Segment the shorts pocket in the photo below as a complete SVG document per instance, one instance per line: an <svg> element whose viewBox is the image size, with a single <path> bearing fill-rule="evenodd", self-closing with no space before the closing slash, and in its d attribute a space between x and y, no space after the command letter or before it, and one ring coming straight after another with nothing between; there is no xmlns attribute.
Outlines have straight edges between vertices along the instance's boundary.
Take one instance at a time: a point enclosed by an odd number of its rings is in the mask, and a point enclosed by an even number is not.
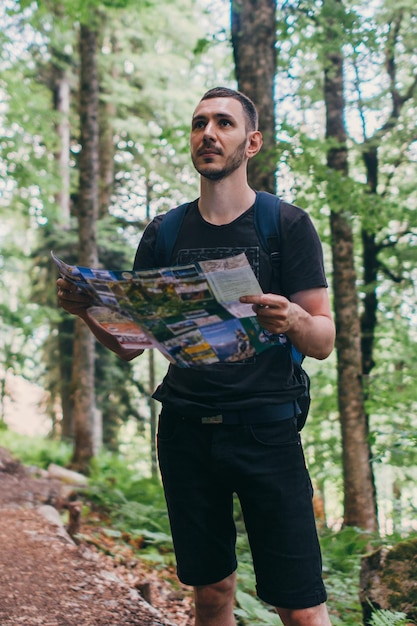
<svg viewBox="0 0 417 626"><path fill-rule="evenodd" d="M253 439L259 443L266 446L275 446L300 445L300 437L298 431L296 418L292 418L276 422L256 424L251 424L249 427Z"/></svg>
<svg viewBox="0 0 417 626"><path fill-rule="evenodd" d="M157 437L159 442L167 441L167 442L174 438L177 429L178 423L176 417L162 410L160 414L158 424Z"/></svg>

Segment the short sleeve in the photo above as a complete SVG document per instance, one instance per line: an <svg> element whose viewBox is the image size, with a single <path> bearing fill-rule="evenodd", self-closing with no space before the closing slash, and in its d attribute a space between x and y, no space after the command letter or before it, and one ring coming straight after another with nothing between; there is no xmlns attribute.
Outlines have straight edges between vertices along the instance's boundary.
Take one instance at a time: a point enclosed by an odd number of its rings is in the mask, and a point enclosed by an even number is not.
<svg viewBox="0 0 417 626"><path fill-rule="evenodd" d="M155 250L155 243L157 235L163 216L163 214L156 216L146 227L140 240L135 256L133 267L134 270L152 269L156 266L154 250Z"/></svg>
<svg viewBox="0 0 417 626"><path fill-rule="evenodd" d="M281 206L281 279L282 291L287 297L300 291L328 286L325 273L322 245L316 229L307 212L300 208L283 202Z"/></svg>

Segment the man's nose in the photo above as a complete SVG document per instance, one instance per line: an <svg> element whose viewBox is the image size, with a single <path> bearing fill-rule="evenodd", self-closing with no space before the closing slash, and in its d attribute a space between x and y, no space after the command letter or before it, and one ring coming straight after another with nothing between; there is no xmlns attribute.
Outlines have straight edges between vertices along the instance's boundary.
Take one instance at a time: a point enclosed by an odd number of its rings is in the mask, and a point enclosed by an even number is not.
<svg viewBox="0 0 417 626"><path fill-rule="evenodd" d="M215 137L215 126L214 122L210 121L205 125L204 132L204 137L208 139L214 139Z"/></svg>

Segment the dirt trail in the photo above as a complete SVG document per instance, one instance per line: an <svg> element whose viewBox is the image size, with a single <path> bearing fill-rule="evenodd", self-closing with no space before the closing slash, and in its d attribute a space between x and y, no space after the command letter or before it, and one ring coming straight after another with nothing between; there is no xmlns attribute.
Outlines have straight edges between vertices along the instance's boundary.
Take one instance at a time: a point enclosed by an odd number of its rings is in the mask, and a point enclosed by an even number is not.
<svg viewBox="0 0 417 626"><path fill-rule="evenodd" d="M0 448L0 626L155 626L191 626L191 601L186 591L173 586L167 579L174 579L170 570L155 571L128 552L117 558L105 555L87 541L75 544L62 524L57 510L62 502L64 486L62 482L49 476L36 476L13 459L7 450Z"/></svg>

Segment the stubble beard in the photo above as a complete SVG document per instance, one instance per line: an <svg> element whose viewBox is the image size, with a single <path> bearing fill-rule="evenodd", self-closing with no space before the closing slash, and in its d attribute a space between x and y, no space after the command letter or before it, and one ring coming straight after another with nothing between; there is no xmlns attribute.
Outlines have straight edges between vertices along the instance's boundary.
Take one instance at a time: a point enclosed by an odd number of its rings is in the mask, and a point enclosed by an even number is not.
<svg viewBox="0 0 417 626"><path fill-rule="evenodd" d="M218 181L228 177L241 166L245 159L246 139L236 148L233 154L228 157L224 166L219 169L213 169L210 164L204 165L197 165L196 160L192 155L192 162L197 172L203 177L212 181Z"/></svg>

